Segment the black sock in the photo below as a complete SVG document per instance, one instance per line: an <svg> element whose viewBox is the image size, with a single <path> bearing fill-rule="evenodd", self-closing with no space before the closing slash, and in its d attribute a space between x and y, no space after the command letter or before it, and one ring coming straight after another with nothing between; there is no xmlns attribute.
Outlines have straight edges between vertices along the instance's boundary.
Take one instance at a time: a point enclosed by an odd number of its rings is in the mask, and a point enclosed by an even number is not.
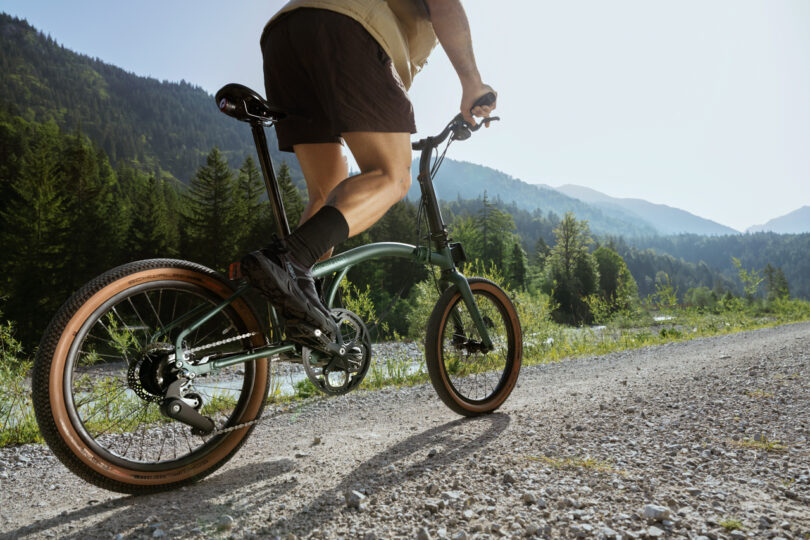
<svg viewBox="0 0 810 540"><path fill-rule="evenodd" d="M349 227L343 215L337 208L330 206L324 206L309 219L300 226L288 237L286 242L292 256L302 265L309 268L331 248L348 239Z"/></svg>

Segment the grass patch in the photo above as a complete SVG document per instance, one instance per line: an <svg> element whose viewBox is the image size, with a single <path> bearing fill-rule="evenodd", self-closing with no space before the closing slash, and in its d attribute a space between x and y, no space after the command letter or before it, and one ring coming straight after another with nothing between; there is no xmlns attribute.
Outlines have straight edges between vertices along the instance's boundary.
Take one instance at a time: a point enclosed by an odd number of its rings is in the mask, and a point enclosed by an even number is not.
<svg viewBox="0 0 810 540"><path fill-rule="evenodd" d="M733 518L727 518L718 522L719 525L728 531L738 530L742 530L745 528L743 524L740 520Z"/></svg>
<svg viewBox="0 0 810 540"><path fill-rule="evenodd" d="M556 469L565 469L569 470L576 469L583 469L592 470L604 473L626 475L626 471L613 468L612 464L607 461L598 460L589 456L582 458L555 458L544 456L528 456L529 460L540 462L548 465Z"/></svg>
<svg viewBox="0 0 810 540"><path fill-rule="evenodd" d="M748 439L744 439L736 441L732 440L728 441L729 444L743 448L763 451L768 452L781 452L787 449L787 446L783 445L777 440L768 440L763 434L760 440Z"/></svg>

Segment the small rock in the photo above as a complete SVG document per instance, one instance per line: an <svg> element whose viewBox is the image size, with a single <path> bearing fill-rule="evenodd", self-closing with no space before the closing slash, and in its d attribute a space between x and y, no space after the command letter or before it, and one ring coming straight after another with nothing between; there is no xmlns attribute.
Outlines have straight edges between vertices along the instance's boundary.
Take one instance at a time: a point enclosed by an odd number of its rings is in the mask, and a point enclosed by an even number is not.
<svg viewBox="0 0 810 540"><path fill-rule="evenodd" d="M153 531L152 536L154 538L166 537L166 533L162 530L163 529L157 528Z"/></svg>
<svg viewBox="0 0 810 540"><path fill-rule="evenodd" d="M431 458L437 455L438 451L434 448L433 448L431 449L430 449L427 455Z"/></svg>
<svg viewBox="0 0 810 540"><path fill-rule="evenodd" d="M532 536L536 534L539 530L540 529L538 525L532 523L527 525L526 526L524 530L524 535L528 537L528 536Z"/></svg>
<svg viewBox="0 0 810 540"><path fill-rule="evenodd" d="M234 518L229 515L222 515L217 521L217 530L221 531L228 530L232 528L234 523Z"/></svg>
<svg viewBox="0 0 810 540"><path fill-rule="evenodd" d="M459 491L447 491L442 493L441 497L446 500L451 501L455 501L460 500L463 495L463 493Z"/></svg>
<svg viewBox="0 0 810 540"><path fill-rule="evenodd" d="M538 499L537 495L535 493L531 492L526 492L522 495L521 499L525 505L532 505L537 503Z"/></svg>
<svg viewBox="0 0 810 540"><path fill-rule="evenodd" d="M739 540L746 538L747 536L744 532L738 529L737 529L730 531L730 536L732 539Z"/></svg>
<svg viewBox="0 0 810 540"><path fill-rule="evenodd" d="M643 513L643 517L648 520L659 522L664 520L670 517L670 511L668 508L657 505L649 504L644 506Z"/></svg>
<svg viewBox="0 0 810 540"><path fill-rule="evenodd" d="M468 536L466 532L462 530L463 531L459 531L452 536L450 540L467 540Z"/></svg>
<svg viewBox="0 0 810 540"><path fill-rule="evenodd" d="M417 540L431 540L431 536L426 528L422 527L422 528L418 529L416 536Z"/></svg>
<svg viewBox="0 0 810 540"><path fill-rule="evenodd" d="M613 540L618 536L619 536L618 533L609 527L603 527L600 532L606 539Z"/></svg>
<svg viewBox="0 0 810 540"><path fill-rule="evenodd" d="M314 446L320 445L322 442L322 440L320 436L315 436L312 444Z"/></svg>
<svg viewBox="0 0 810 540"><path fill-rule="evenodd" d="M504 474L503 478L503 482L507 484L513 484L517 482L517 481L512 471L508 471Z"/></svg>
<svg viewBox="0 0 810 540"><path fill-rule="evenodd" d="M647 529L646 534L648 538L660 538L664 536L665 532L661 529L657 527L653 526L651 526Z"/></svg>
<svg viewBox="0 0 810 540"><path fill-rule="evenodd" d="M346 492L345 497L346 503L349 508L354 508L360 510L364 510L368 504L367 497L363 494L355 490L356 491Z"/></svg>
<svg viewBox="0 0 810 540"><path fill-rule="evenodd" d="M369 531L371 532L366 532L364 536L363 535L363 540L377 540L378 537L377 537L376 533Z"/></svg>
<svg viewBox="0 0 810 540"><path fill-rule="evenodd" d="M429 495L434 495L438 494L439 490L439 487L435 484L431 484L427 486L426 491Z"/></svg>
<svg viewBox="0 0 810 540"><path fill-rule="evenodd" d="M462 512L462 518L466 521L470 521L474 518L476 514L471 510L468 509Z"/></svg>

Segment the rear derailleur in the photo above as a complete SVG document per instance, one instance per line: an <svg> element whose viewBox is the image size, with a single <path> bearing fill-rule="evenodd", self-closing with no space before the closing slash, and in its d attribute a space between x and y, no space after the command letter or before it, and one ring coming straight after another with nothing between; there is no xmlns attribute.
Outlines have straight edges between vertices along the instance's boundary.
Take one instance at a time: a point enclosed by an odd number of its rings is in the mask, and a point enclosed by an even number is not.
<svg viewBox="0 0 810 540"><path fill-rule="evenodd" d="M214 421L199 412L203 405L203 398L198 394L186 391L191 385L191 380L183 375L175 366L173 359L174 347L167 343L155 343L149 345L143 356L128 369L128 385L143 400L158 403L162 414L192 427L192 434L201 436L211 433L216 427Z"/></svg>

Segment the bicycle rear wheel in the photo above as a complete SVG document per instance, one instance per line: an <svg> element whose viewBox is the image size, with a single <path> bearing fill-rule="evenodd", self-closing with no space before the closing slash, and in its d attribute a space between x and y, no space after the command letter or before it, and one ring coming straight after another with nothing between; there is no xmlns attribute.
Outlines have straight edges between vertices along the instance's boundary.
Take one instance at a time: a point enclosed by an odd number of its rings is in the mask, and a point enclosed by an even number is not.
<svg viewBox="0 0 810 540"><path fill-rule="evenodd" d="M55 454L73 473L102 488L128 493L145 493L169 489L193 482L213 472L233 456L251 432L252 426L214 435L202 435L160 413L159 407L168 385L178 377L171 361L172 345L184 324L170 325L191 311L195 315L183 321L186 325L234 294L231 285L210 269L184 261L159 259L132 263L118 267L91 281L71 297L55 316L43 336L35 361L32 378L34 408L42 436ZM184 390L185 400L214 421L218 430L258 418L264 406L268 380L268 361L261 359L193 379L192 387ZM263 345L265 340L257 319L247 303L240 297L187 337L187 350L199 349L201 355L233 352Z"/></svg>
<svg viewBox="0 0 810 540"><path fill-rule="evenodd" d="M429 319L426 338L426 362L431 381L438 395L449 408L463 416L475 416L492 412L502 405L515 386L519 373L522 356L522 334L516 310L504 291L491 281L481 278L469 278L468 282L493 344L493 349L486 351L482 345L481 338L468 309L456 287L449 288L440 296Z"/></svg>

